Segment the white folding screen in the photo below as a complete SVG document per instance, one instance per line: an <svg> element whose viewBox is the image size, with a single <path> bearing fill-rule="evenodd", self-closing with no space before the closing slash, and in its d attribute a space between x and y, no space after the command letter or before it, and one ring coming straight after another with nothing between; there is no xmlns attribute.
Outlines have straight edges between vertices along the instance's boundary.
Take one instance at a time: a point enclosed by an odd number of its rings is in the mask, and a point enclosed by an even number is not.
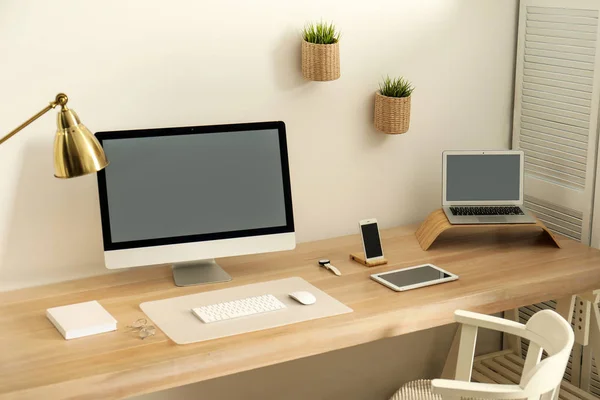
<svg viewBox="0 0 600 400"><path fill-rule="evenodd" d="M521 0L515 80L515 101L513 131L513 147L525 151L525 205L541 219L550 229L585 243L590 243L596 163L598 114L600 95L600 53L597 49L600 42L598 26L599 22L600 0Z"/></svg>
<svg viewBox="0 0 600 400"><path fill-rule="evenodd" d="M598 115L600 100L600 31L599 26L600 0L521 0L519 18L518 42L516 58L514 116L513 127L513 147L525 151L525 205L552 230L587 244L591 243L595 185L597 179ZM595 396L600 396L600 380L594 359L590 371L582 366L582 358L590 355L581 346L575 346L564 377L575 384L579 384ZM520 322L526 322L530 316L541 309L556 307L554 300L520 308L518 314ZM600 245L600 198L596 196L596 220L594 224L594 245ZM527 351L527 343L522 343L523 356Z"/></svg>

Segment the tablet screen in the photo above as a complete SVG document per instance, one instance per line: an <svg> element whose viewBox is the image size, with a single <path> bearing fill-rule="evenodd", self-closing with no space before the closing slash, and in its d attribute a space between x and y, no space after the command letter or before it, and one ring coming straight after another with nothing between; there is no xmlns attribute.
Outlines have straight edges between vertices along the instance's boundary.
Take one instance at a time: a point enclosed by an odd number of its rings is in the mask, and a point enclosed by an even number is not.
<svg viewBox="0 0 600 400"><path fill-rule="evenodd" d="M426 282L438 280L450 277L451 275L445 273L429 265L425 265L421 267L396 271L389 273L377 275L379 278L385 280L398 287L402 287Z"/></svg>

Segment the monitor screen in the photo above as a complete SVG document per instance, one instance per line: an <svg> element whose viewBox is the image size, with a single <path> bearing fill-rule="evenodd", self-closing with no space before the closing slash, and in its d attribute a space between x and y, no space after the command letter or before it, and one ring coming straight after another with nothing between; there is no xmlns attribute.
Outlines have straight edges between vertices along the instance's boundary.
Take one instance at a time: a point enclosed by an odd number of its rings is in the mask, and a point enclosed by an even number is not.
<svg viewBox="0 0 600 400"><path fill-rule="evenodd" d="M446 159L446 201L520 201L521 158L519 154L447 154Z"/></svg>
<svg viewBox="0 0 600 400"><path fill-rule="evenodd" d="M139 131L103 132L97 134L110 163L102 173L98 175L105 250L222 239L293 231L291 196L284 127L282 123L270 123L227 125L208 127L173 128Z"/></svg>

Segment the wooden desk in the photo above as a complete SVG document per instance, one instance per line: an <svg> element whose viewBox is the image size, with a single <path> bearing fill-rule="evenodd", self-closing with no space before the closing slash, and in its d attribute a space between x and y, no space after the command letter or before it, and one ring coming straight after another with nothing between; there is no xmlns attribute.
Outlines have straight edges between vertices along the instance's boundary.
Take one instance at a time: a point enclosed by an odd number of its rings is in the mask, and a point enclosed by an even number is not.
<svg viewBox="0 0 600 400"><path fill-rule="evenodd" d="M539 234L519 230L492 231L488 227L446 233L426 252L421 250L414 235L417 225L381 231L388 265L368 268L348 260L348 254L361 248L358 235L300 244L295 251L223 259L219 261L234 278L233 282L183 288L174 287L169 267L141 269L0 294L0 398L20 399L41 398L113 399L161 390L356 345L367 342L451 323L454 309L465 309L485 313L492 313L600 287L600 252L559 236L562 249L558 249ZM143 315L138 305L142 302L292 276L300 276L354 309L353 313L218 340L182 346L175 345L160 332L144 341L124 327ZM96 299L119 321L119 331L66 342L45 317L46 308ZM458 281L397 294L370 279L369 274L429 262L460 275ZM330 258L344 275L337 277L317 265L318 258Z"/></svg>

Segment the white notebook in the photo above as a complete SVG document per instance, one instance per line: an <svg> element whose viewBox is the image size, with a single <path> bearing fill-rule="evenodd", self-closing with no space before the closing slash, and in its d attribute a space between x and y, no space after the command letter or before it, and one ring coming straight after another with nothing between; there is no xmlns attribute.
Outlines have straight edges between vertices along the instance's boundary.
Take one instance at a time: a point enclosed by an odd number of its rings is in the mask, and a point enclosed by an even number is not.
<svg viewBox="0 0 600 400"><path fill-rule="evenodd" d="M46 310L46 316L66 339L72 339L117 330L117 322L96 300L87 302L52 308Z"/></svg>

